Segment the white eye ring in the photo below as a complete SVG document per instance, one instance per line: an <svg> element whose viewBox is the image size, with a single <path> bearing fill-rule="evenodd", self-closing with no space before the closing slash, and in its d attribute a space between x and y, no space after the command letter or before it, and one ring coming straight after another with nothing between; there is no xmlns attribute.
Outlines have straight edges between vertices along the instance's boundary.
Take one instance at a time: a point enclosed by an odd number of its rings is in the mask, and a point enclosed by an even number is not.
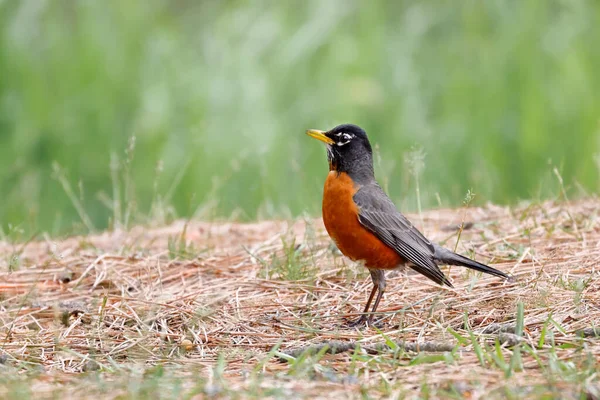
<svg viewBox="0 0 600 400"><path fill-rule="evenodd" d="M345 133L343 133L343 140L346 140L343 142L337 142L336 145L340 147L345 145L349 143L355 136L356 135ZM341 133L337 135L340 136L341 134Z"/></svg>

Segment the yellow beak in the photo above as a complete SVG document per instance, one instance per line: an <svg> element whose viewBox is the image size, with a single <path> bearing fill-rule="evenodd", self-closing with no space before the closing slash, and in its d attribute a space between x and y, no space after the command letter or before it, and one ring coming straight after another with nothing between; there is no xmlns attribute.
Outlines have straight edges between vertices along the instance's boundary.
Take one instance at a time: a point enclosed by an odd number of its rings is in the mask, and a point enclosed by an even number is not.
<svg viewBox="0 0 600 400"><path fill-rule="evenodd" d="M311 137L321 141L329 145L331 145L335 143L335 141L326 136L324 131L310 129L306 131L306 134Z"/></svg>

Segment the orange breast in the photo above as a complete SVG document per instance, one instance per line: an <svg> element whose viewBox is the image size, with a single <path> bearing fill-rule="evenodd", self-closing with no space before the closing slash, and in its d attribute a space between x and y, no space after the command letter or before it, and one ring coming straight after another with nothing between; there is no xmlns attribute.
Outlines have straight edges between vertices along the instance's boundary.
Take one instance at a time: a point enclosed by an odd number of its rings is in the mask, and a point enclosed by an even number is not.
<svg viewBox="0 0 600 400"><path fill-rule="evenodd" d="M394 268L403 263L403 259L392 249L383 243L374 235L361 225L358 219L358 208L353 200L353 196L359 188L355 186L350 177L344 173L339 174L332 170L326 179L323 200L323 221L329 234L343 254L354 261L364 261L367 268L386 269Z"/></svg>

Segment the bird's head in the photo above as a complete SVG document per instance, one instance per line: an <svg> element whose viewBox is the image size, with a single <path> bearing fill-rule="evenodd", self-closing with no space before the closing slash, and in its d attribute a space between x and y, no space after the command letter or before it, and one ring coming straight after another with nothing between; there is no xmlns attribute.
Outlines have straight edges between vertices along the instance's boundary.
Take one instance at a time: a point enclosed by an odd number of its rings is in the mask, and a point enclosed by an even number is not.
<svg viewBox="0 0 600 400"><path fill-rule="evenodd" d="M307 130L306 134L327 144L327 151L330 169L339 173L345 172L352 176L355 180L369 180L373 179L373 166L372 149L366 133L362 128L352 124L342 124L328 131L312 130Z"/></svg>

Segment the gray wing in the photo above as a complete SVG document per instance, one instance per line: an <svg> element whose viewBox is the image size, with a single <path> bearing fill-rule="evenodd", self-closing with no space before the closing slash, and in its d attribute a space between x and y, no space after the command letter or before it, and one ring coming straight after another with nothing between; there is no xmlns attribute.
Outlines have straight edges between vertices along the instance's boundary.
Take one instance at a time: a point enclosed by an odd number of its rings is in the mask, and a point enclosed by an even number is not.
<svg viewBox="0 0 600 400"><path fill-rule="evenodd" d="M378 184L369 184L360 188L353 198L359 209L359 222L388 246L395 250L399 255L408 261L411 268L439 284L453 287L436 263L434 257L435 251L434 245L419 232L405 216L401 214Z"/></svg>

